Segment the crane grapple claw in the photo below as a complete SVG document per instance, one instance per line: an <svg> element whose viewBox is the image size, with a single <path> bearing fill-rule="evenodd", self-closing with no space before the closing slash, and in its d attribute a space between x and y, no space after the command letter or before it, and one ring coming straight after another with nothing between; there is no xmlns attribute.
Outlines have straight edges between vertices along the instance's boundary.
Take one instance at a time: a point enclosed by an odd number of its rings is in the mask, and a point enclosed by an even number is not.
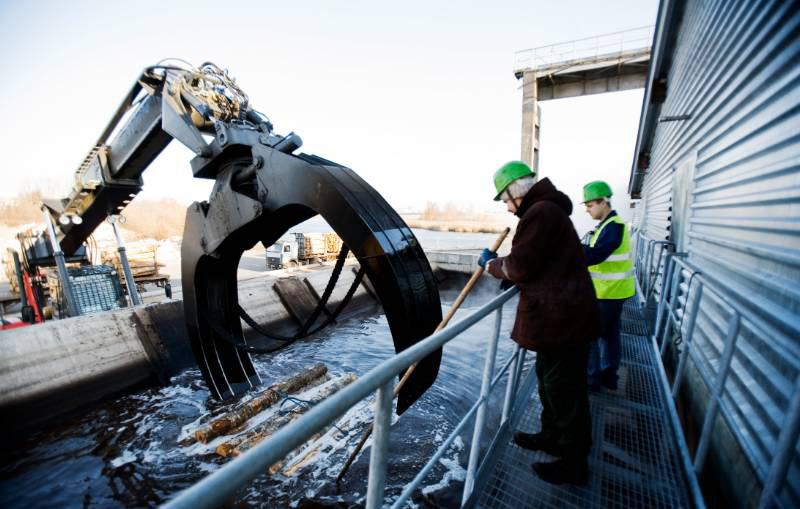
<svg viewBox="0 0 800 509"><path fill-rule="evenodd" d="M242 252L260 242L270 245L295 225L318 214L322 216L358 259L382 304L393 338L395 350L400 352L431 334L441 320L441 307L437 284L423 250L406 224L381 196L352 170L318 157L293 153L262 143L257 132L229 125L225 146L212 142L210 157L198 156L192 164L196 172L216 176L216 183L209 202L191 206L187 213L182 246L182 278L185 316L192 348L200 368L213 396L222 399L238 396L260 384L250 354L229 340L231 336L245 345L239 314L236 272ZM413 376L400 392L397 412L402 413L434 382L442 356L439 349L421 361ZM230 334L221 338L220 326Z"/></svg>

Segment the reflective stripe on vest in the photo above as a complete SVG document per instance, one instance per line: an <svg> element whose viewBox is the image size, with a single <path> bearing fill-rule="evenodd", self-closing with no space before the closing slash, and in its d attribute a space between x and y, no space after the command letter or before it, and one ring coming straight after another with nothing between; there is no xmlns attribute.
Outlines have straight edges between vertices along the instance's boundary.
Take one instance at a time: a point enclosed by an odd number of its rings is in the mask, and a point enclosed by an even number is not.
<svg viewBox="0 0 800 509"><path fill-rule="evenodd" d="M628 229L624 222L619 216L615 215L603 222L593 235L590 241L590 247L594 247L596 242L605 226L611 223L621 224L623 228L623 236L620 244L607 259L598 264L590 266L589 270L598 299L625 299L635 295L635 284L633 274L633 264L630 251L630 237Z"/></svg>

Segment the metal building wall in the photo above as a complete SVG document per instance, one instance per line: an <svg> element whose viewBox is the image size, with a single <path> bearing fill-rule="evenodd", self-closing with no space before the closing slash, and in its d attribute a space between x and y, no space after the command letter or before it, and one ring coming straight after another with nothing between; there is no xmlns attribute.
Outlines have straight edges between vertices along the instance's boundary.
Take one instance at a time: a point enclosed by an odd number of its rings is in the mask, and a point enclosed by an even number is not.
<svg viewBox="0 0 800 509"><path fill-rule="evenodd" d="M642 210L638 228L650 239L679 241L671 237L677 218L672 208L677 192L675 171L687 163L693 166L684 250L692 263L727 291L749 313L739 333L731 372L722 397L731 411L727 416L743 452L762 481L766 477L796 384L800 378L800 1L689 0L685 4L667 80L667 93L650 149L650 163L642 185ZM694 340L708 362L695 368L713 374L721 355L728 316L713 296L701 299ZM797 443L781 500L792 506L800 506L800 448Z"/></svg>

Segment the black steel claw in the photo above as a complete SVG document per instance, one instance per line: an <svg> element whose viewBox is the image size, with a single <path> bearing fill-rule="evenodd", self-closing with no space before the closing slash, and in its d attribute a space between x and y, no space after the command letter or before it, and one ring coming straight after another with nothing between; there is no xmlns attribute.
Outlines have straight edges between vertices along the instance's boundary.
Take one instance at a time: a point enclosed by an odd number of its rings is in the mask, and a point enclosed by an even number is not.
<svg viewBox="0 0 800 509"><path fill-rule="evenodd" d="M187 212L182 248L182 273L185 315L194 354L212 394L221 399L238 396L261 382L248 354L220 337L211 325L223 326L232 336L244 342L238 309L236 272L242 252L259 242L270 245L293 226L317 214L322 216L350 249L364 268L383 306L392 333L396 352L400 352L431 334L441 320L441 308L437 284L425 255L410 229L382 197L352 170L315 156L290 154L281 140L272 143L253 130L230 125L225 131L224 146L217 141L210 144L212 156L196 158L192 163L195 175L217 178L209 203L194 203ZM400 393L397 412L402 413L431 385L437 376L442 352L438 350L423 360Z"/></svg>

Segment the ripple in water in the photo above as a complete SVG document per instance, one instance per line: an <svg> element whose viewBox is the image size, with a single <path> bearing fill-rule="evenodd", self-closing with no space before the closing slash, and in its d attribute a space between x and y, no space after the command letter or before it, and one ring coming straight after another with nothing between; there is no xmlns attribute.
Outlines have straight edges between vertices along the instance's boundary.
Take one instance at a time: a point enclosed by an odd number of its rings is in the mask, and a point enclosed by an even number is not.
<svg viewBox="0 0 800 509"><path fill-rule="evenodd" d="M197 369L189 369L174 377L168 387L149 387L111 401L102 402L73 417L32 432L4 448L0 470L0 507L9 508L56 507L137 507L158 505L226 463L213 452L213 444L183 447L177 442L202 422L231 408L209 401L209 393ZM446 346L439 375L433 387L399 419L395 415L390 438L386 499L395 498L446 438L479 394L486 345L495 329L492 315ZM262 475L240 492L236 507L305 507L311 500L324 506L345 507L364 505L370 448L366 446L337 491L334 480L372 416L372 400L359 404L339 421L341 429L331 428L321 439L315 455L296 475ZM394 354L389 327L383 315L348 319L325 330L312 340L297 343L291 348L270 356L255 356L255 364L266 385L283 379L315 363L324 361L333 377L352 372L360 375ZM463 435L454 442L414 496L410 506L443 507L459 506L472 430L469 424ZM514 350L508 335L513 318L509 304L504 317L496 370ZM501 381L493 396L487 429L496 429L504 386ZM468 313L469 308L460 310L455 319Z"/></svg>

